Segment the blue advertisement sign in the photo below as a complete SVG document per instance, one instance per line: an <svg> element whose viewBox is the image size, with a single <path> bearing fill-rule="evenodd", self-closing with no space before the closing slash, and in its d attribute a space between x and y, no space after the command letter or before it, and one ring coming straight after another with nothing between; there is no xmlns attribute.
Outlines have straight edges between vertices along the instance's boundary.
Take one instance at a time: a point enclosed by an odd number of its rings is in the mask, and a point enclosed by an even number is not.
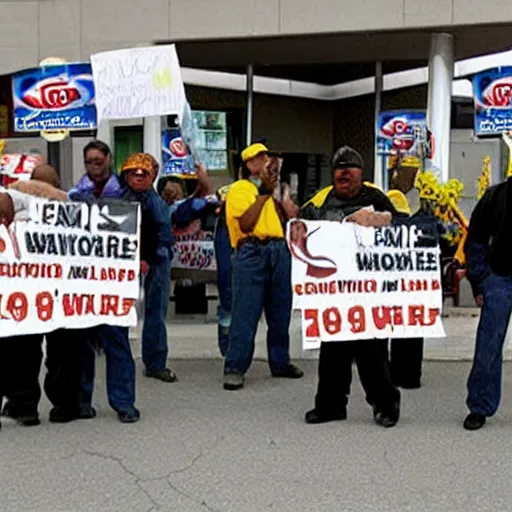
<svg viewBox="0 0 512 512"><path fill-rule="evenodd" d="M13 75L12 84L14 115L14 132L37 132L47 130L73 130L94 129L97 125L97 119L95 103L95 93L91 67L89 63L68 64L47 66L24 71Z"/></svg>
<svg viewBox="0 0 512 512"><path fill-rule="evenodd" d="M475 113L474 116L474 130L476 135L487 135L500 134L505 132L512 131L512 67L499 67L482 72L473 77L473 89Z"/></svg>
<svg viewBox="0 0 512 512"><path fill-rule="evenodd" d="M379 114L377 129L377 151L379 155L390 155L395 154L416 156L421 154L419 145L429 143L429 137L426 122L426 112L422 111L386 111Z"/></svg>
<svg viewBox="0 0 512 512"><path fill-rule="evenodd" d="M194 159L190 153L189 149L183 139L179 128L171 128L164 131L162 145L162 155L163 167L161 172L161 176L171 176L195 178L195 163Z"/></svg>

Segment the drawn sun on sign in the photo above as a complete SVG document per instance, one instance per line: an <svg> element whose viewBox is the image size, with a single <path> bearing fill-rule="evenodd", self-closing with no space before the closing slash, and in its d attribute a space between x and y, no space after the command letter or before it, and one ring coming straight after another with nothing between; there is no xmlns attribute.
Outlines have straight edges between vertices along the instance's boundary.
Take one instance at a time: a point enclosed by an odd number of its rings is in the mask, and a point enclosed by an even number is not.
<svg viewBox="0 0 512 512"><path fill-rule="evenodd" d="M171 72L169 68L165 68L155 72L152 77L153 85L156 89L164 89L169 88L172 84L172 77Z"/></svg>

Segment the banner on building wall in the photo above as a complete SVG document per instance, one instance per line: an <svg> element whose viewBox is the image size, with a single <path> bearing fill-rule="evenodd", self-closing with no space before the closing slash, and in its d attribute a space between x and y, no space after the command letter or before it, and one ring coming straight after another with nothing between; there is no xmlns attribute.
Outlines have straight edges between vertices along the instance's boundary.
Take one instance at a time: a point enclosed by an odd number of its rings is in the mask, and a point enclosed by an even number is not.
<svg viewBox="0 0 512 512"><path fill-rule="evenodd" d="M58 130L77 130L94 129L97 125L96 119L95 92L90 63L51 65L24 71L14 74L12 78L12 88L15 132L36 132Z"/></svg>
<svg viewBox="0 0 512 512"><path fill-rule="evenodd" d="M187 178L195 178L195 160L191 154L181 134L180 128L172 128L164 130L162 140L162 164L161 177L171 176Z"/></svg>
<svg viewBox="0 0 512 512"><path fill-rule="evenodd" d="M175 114L182 115L186 102L185 92L178 57L174 45L143 47L98 53L91 56L91 61L96 93L96 103L99 120L130 119Z"/></svg>
<svg viewBox="0 0 512 512"><path fill-rule="evenodd" d="M431 137L427 128L426 115L425 111L384 111L379 114L377 129L377 151L379 155L396 155L420 157L429 157L430 150L430 139Z"/></svg>
<svg viewBox="0 0 512 512"><path fill-rule="evenodd" d="M317 349L322 341L327 342L376 338L445 337L441 316L442 297L439 249L435 233L430 225L407 224L378 228L367 228L348 223L296 220L289 223L287 237L292 257L293 308L302 312L303 349Z"/></svg>
<svg viewBox="0 0 512 512"><path fill-rule="evenodd" d="M474 116L474 127L475 135L494 135L512 131L512 67L501 67L484 71L478 74L473 77L473 88L475 113Z"/></svg>
<svg viewBox="0 0 512 512"><path fill-rule="evenodd" d="M139 296L139 205L128 203L107 202L91 205L53 202L31 199L26 221L15 221L8 226L0 225L0 337L48 332L60 328L84 328L102 324L132 326L137 322L135 303Z"/></svg>

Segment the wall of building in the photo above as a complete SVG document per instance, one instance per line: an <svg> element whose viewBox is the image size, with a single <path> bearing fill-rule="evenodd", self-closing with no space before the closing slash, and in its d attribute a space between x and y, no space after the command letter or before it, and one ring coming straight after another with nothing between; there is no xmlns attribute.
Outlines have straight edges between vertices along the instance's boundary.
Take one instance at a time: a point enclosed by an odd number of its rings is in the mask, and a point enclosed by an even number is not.
<svg viewBox="0 0 512 512"><path fill-rule="evenodd" d="M142 3L130 0L3 0L0 3L1 73L35 65L44 57L57 56L71 60L87 59L91 53L108 49L125 48L144 41L176 39L196 39L340 32L461 25L511 22L512 13L506 0L488 0L484 5L476 0L437 0L426 2L419 0L368 0L357 2L350 0L217 0L146 0Z"/></svg>

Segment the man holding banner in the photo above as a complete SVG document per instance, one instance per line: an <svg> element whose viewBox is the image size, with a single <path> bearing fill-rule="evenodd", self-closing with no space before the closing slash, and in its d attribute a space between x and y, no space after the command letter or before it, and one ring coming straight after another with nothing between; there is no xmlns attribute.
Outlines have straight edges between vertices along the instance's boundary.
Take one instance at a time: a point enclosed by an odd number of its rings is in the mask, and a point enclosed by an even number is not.
<svg viewBox="0 0 512 512"><path fill-rule="evenodd" d="M352 364L355 359L362 385L366 393L366 399L372 407L376 423L384 427L392 427L398 422L400 407L400 392L391 382L387 352L387 339L362 339L362 340L321 342L318 371L319 379L314 408L305 414L305 421L310 424L315 424L346 419L348 399L352 377ZM302 208L301 218L309 220L351 221L363 226L375 227L389 224L396 212L392 204L385 194L376 188L363 183L363 162L361 156L350 147L342 147L336 151L332 159L333 177L333 186L321 190Z"/></svg>

